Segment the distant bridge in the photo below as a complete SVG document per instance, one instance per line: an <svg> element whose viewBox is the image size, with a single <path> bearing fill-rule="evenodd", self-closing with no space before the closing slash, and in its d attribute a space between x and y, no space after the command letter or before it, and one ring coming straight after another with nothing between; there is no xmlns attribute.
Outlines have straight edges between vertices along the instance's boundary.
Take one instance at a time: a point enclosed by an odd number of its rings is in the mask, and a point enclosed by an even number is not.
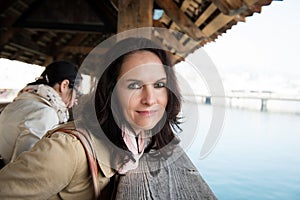
<svg viewBox="0 0 300 200"><path fill-rule="evenodd" d="M206 104L211 105L213 101L213 99L219 99L224 98L225 100L229 100L229 104L231 107L231 103L232 99L256 99L261 101L260 111L267 111L267 105L268 101L272 100L283 101L293 101L297 102L298 100L300 103L300 94L299 97L288 97L275 95L271 93L260 93L259 95L239 94L240 95L235 94L231 94L223 96L216 96L199 94L199 95L184 94L183 96L186 97L195 97L198 102L200 99L200 102Z"/></svg>

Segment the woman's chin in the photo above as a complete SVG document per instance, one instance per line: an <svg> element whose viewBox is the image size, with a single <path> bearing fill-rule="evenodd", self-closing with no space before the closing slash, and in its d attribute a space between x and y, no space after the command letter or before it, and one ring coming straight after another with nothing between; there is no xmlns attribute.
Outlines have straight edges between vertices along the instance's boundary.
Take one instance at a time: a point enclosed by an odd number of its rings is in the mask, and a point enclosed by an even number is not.
<svg viewBox="0 0 300 200"><path fill-rule="evenodd" d="M149 130L153 129L155 127L156 123L138 123L140 124L136 124L133 126L135 131L137 132L135 133L138 133L142 131Z"/></svg>

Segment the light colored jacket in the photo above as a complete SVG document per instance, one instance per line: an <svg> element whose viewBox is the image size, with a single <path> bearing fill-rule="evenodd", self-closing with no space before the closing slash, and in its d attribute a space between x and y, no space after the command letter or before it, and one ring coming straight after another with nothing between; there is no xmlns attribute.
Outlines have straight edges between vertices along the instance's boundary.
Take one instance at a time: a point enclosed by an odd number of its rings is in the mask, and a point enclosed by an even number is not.
<svg viewBox="0 0 300 200"><path fill-rule="evenodd" d="M89 200L94 198L93 184L86 155L83 147L80 141L74 136L61 132L53 134L50 138L44 137L29 151L22 153L14 162L7 165L0 171L0 199L28 199L32 200L53 199ZM111 177L116 173L111 167L105 164L112 157L111 153L103 142L92 135L92 143L95 149L100 170L98 177L101 193L109 183Z"/></svg>
<svg viewBox="0 0 300 200"><path fill-rule="evenodd" d="M24 151L29 150L37 141L41 139L46 132L51 129L55 126L59 124L59 120L58 115L54 108L52 108L50 102L43 98L35 94L29 93L27 92L22 94L13 102L6 106L0 116L0 154L4 159L5 163L15 160L18 155Z"/></svg>

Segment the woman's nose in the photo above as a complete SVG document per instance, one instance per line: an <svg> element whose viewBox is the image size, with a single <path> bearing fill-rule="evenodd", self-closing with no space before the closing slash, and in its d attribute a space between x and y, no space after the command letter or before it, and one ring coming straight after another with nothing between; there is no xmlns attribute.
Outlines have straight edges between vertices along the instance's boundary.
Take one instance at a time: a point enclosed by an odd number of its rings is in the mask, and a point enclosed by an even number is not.
<svg viewBox="0 0 300 200"><path fill-rule="evenodd" d="M156 97L154 89L151 85L144 85L142 91L143 89L142 94L142 104L149 105L150 105L150 106L155 104L156 102Z"/></svg>

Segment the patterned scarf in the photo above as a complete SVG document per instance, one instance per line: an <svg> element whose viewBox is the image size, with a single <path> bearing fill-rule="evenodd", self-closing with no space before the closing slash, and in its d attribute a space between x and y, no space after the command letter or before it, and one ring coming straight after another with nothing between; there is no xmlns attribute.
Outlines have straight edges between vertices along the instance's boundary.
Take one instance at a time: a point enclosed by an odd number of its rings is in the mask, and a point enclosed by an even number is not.
<svg viewBox="0 0 300 200"><path fill-rule="evenodd" d="M128 148L131 152L135 161L131 159L122 166L121 167L118 171L119 174L124 174L130 170L136 169L138 167L139 161L139 160L143 154L145 149L148 145L150 143L150 139L151 131L143 131L137 135L136 135L131 131L124 125L122 125L122 136L125 143Z"/></svg>
<svg viewBox="0 0 300 200"><path fill-rule="evenodd" d="M22 99L23 94L29 93L34 94L45 100L50 103L51 107L54 108L57 114L59 119L59 123L63 123L67 122L69 118L69 114L68 109L62 99L60 95L51 87L47 85L41 84L37 85L31 85L27 86L21 90L18 94L18 97L15 99Z"/></svg>

